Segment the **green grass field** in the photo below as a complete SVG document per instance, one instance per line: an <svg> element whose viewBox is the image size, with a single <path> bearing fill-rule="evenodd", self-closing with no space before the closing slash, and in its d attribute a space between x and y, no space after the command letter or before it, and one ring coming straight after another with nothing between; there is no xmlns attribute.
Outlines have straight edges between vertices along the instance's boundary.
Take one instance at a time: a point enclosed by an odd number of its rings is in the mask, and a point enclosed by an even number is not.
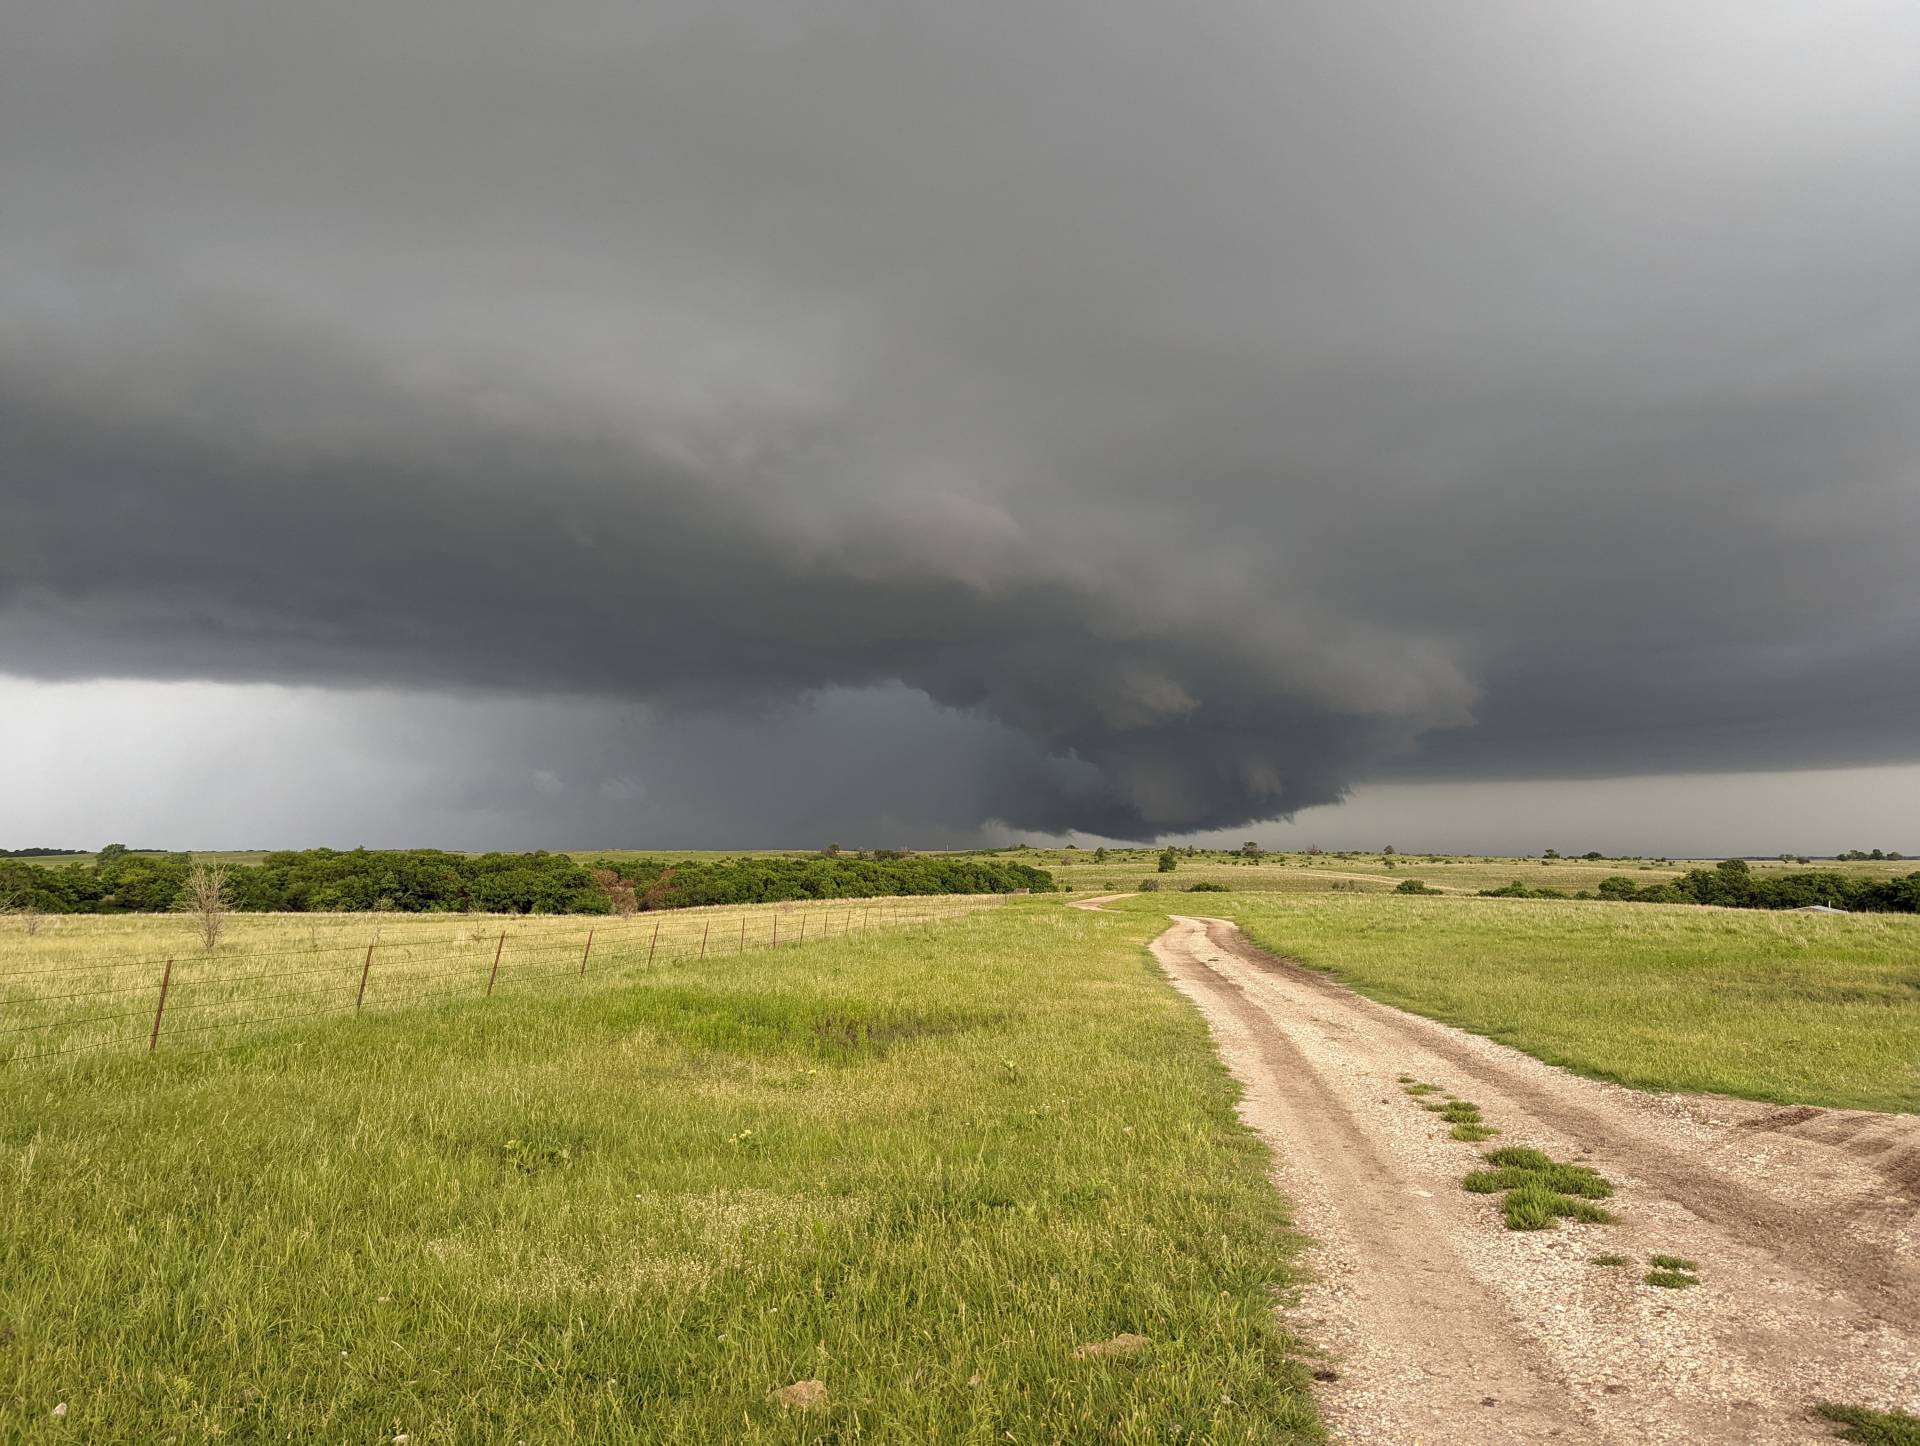
<svg viewBox="0 0 1920 1446"><path fill-rule="evenodd" d="M1194 1012L1158 978L1142 949L1158 919L1078 913L1037 897L946 923L648 966L630 956L566 988L299 1023L214 1055L94 1056L9 1070L0 1082L0 1437L10 1440L665 1441L1316 1440L1303 1371L1273 1320L1296 1253L1259 1144L1233 1119L1233 1090ZM826 1384L825 1406L801 1413L768 1403L768 1391L806 1378ZM1151 1342L1136 1356L1079 1357L1076 1348L1131 1332Z"/></svg>
<svg viewBox="0 0 1920 1446"><path fill-rule="evenodd" d="M1201 895L1188 902L1161 894L1128 901L1129 910L1163 914L1169 909L1235 918L1263 948L1324 969L1371 997L1495 1038L1552 1062L1642 1089L1720 1092L1770 1101L1920 1111L1920 918L1904 915L1824 916L1678 906L1441 897Z"/></svg>
<svg viewBox="0 0 1920 1446"><path fill-rule="evenodd" d="M964 917L1003 902L997 897L926 896L672 910L627 916L436 914L229 914L218 950L209 955L184 914L60 915L30 936L19 926L0 932L0 1065L86 1051L140 1052L154 1043L169 1053L228 1046L251 1036L263 1021L408 1007L435 1000L575 987L607 968L711 959Z"/></svg>

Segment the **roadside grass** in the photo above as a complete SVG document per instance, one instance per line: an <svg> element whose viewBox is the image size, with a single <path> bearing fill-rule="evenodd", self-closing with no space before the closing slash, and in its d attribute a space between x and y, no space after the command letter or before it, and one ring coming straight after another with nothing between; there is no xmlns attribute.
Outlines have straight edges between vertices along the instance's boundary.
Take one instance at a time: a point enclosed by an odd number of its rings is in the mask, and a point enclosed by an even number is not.
<svg viewBox="0 0 1920 1446"><path fill-rule="evenodd" d="M1364 994L1499 1040L1557 1064L1643 1089L1711 1091L1763 1100L1885 1110L1920 1111L1920 917L1893 915L1822 916L1639 904L1462 898L1234 895L1216 905L1268 951L1325 969Z"/></svg>
<svg viewBox="0 0 1920 1446"><path fill-rule="evenodd" d="M1891 1412L1832 1403L1822 1403L1814 1408L1816 1415L1836 1427L1836 1438L1869 1446L1920 1446L1920 1419L1899 1410Z"/></svg>
<svg viewBox="0 0 1920 1446"><path fill-rule="evenodd" d="M1233 1117L1234 1089L1199 1018L1158 976L1142 947L1159 921L1070 911L1036 898L956 924L868 933L716 960L612 966L573 991L452 1002L288 1027L211 1056L91 1057L0 1074L0 1437L37 1440L57 1427L89 1442L228 1439L625 1441L1319 1440L1304 1367L1272 1315L1298 1251L1258 1140ZM769 1404L768 1391L813 1378L826 1384L825 1403L799 1410ZM1075 1356L1077 1348L1133 1332L1152 1343L1135 1355Z"/></svg>

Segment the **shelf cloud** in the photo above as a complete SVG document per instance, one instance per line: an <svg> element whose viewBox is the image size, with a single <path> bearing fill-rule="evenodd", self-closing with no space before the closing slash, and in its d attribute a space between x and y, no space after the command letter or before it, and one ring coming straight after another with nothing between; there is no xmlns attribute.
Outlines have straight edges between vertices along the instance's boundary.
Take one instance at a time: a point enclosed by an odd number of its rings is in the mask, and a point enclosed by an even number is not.
<svg viewBox="0 0 1920 1446"><path fill-rule="evenodd" d="M751 759L764 818L801 819L826 778L841 822L900 817L958 839L984 823L1135 838L1235 827L1341 799L1357 781L1603 777L1920 761L1920 186L1920 19L1908 5L1224 6L599 3L269 4L191 0L161 8L76 2L8 16L0 58L0 672L44 683L110 678L369 691L435 725L431 766L479 775L513 757L532 813L602 826L626 809L657 839L699 817ZM550 702L589 722L554 742Z"/></svg>

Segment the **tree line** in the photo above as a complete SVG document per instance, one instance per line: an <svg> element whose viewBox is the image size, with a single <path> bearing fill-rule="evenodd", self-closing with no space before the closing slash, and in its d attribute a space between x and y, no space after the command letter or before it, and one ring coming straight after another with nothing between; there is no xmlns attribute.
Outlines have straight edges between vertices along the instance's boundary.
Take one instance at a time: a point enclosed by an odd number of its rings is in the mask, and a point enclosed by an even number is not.
<svg viewBox="0 0 1920 1446"><path fill-rule="evenodd" d="M604 914L619 911L814 899L1053 890L1054 881L1048 872L1021 863L940 856L814 856L678 860L650 858L580 862L565 854L541 852L468 855L435 850L312 849L269 853L257 863L227 865L224 890L231 909L248 912L451 912ZM187 854L142 855L111 844L91 864L39 865L0 860L0 903L45 914L159 912L177 909L189 888L192 861Z"/></svg>
<svg viewBox="0 0 1920 1446"><path fill-rule="evenodd" d="M1594 897L1627 902L1698 904L1757 909L1791 909L1821 904L1850 912L1920 912L1920 871L1902 878L1878 879L1827 871L1811 871L1756 876L1745 859L1725 859L1712 869L1695 868L1675 879L1643 885L1629 876L1617 875L1602 879L1593 891L1572 895L1560 890L1515 883L1479 892L1485 897Z"/></svg>

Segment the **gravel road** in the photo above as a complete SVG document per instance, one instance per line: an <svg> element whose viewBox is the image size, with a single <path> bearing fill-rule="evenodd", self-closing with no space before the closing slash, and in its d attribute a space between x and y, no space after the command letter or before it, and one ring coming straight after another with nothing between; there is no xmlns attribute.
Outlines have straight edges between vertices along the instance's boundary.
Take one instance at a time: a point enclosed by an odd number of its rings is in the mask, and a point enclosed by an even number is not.
<svg viewBox="0 0 1920 1446"><path fill-rule="evenodd" d="M1326 976L1266 955L1225 921L1179 917L1152 948L1169 977L1206 1015L1221 1053L1245 1088L1242 1116L1274 1146L1277 1186L1293 1201L1314 1277L1285 1312L1289 1328L1326 1354L1319 1399L1336 1439L1359 1443L1801 1443L1834 1439L1808 1409L1819 1400L1920 1412L1920 1118L1639 1092L1578 1077L1486 1039L1361 998ZM1459 1182L1484 1149L1521 1143L1594 1166L1615 1183L1618 1221L1521 1234L1503 1228L1495 1198L1464 1193ZM1475 1102L1502 1135L1487 1144L1461 1143L1400 1088L1403 1073ZM1645 1285L1646 1257L1657 1252L1696 1260L1700 1285L1675 1291ZM1633 1257L1627 1268L1592 1263L1603 1251Z"/></svg>

